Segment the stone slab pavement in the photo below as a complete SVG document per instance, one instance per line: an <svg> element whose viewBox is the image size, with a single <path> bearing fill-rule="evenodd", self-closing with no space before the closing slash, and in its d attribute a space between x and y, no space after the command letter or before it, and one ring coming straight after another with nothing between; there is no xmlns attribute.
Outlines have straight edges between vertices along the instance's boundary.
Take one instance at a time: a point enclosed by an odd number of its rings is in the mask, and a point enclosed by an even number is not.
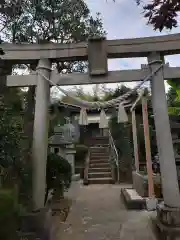
<svg viewBox="0 0 180 240"><path fill-rule="evenodd" d="M137 211L127 210L124 205L120 197L121 185L94 185L84 186L79 182L74 183L68 194L73 200L72 208L66 221L61 227L56 240L112 240L153 240L157 239L151 229L149 215L148 211Z"/></svg>

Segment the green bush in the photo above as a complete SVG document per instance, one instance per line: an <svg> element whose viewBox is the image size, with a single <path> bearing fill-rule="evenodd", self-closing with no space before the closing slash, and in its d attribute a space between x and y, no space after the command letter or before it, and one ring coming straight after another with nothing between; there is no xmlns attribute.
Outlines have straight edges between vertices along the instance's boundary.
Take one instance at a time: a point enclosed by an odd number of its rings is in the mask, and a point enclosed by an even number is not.
<svg viewBox="0 0 180 240"><path fill-rule="evenodd" d="M18 220L19 215L20 215L23 210L18 204L17 201L17 192L14 190L9 190L1 189L0 192L0 239L4 239L9 240L13 239L16 240L17 238Z"/></svg>
<svg viewBox="0 0 180 240"><path fill-rule="evenodd" d="M71 166L67 160L60 156L54 153L49 153L47 159L46 180L47 189L45 199L46 202L47 198L47 197L50 190L55 190L59 189L63 192L62 193L68 189L70 187L71 183L72 171Z"/></svg>

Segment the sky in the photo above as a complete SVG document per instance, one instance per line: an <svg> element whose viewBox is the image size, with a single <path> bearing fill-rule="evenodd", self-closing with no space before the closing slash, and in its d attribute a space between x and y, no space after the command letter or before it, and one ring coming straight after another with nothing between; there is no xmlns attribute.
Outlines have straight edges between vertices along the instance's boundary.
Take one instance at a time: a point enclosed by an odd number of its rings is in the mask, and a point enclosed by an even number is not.
<svg viewBox="0 0 180 240"><path fill-rule="evenodd" d="M107 33L107 40L116 39L132 38L143 37L154 36L167 34L180 33L180 27L176 28L171 31L166 31L168 30L162 32L154 31L152 26L146 24L147 20L143 17L142 8L137 6L134 0L115 0L115 2L112 0L85 0L91 12L91 13L95 18L97 12L101 13L101 16L104 28ZM141 64L147 64L146 59L142 58L133 58L129 59L115 59L109 60L108 65L108 69L112 70L131 69L140 68ZM166 61L170 62L170 66L180 66L180 54L175 56L170 56L166 57ZM127 83L126 86L134 87L136 83ZM113 88L118 84L108 84L108 87ZM91 91L92 86L86 87L85 88L86 91Z"/></svg>

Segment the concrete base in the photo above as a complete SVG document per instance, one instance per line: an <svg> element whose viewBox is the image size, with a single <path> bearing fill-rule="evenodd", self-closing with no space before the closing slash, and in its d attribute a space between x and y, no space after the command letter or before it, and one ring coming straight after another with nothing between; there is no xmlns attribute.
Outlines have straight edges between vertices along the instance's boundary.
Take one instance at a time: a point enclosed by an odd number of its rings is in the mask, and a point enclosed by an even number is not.
<svg viewBox="0 0 180 240"><path fill-rule="evenodd" d="M121 191L121 195L124 200L126 205L128 209L136 209L141 210L146 208L146 200L139 195L136 191L135 189L129 188L122 188Z"/></svg>
<svg viewBox="0 0 180 240"><path fill-rule="evenodd" d="M157 226L159 230L160 238L160 239L165 240L180 240L180 209L176 208L170 208L164 205L163 201L162 203L158 204L157 207Z"/></svg>
<svg viewBox="0 0 180 240"><path fill-rule="evenodd" d="M158 201L156 198L147 198L146 201L146 207L148 211L151 211L156 210Z"/></svg>

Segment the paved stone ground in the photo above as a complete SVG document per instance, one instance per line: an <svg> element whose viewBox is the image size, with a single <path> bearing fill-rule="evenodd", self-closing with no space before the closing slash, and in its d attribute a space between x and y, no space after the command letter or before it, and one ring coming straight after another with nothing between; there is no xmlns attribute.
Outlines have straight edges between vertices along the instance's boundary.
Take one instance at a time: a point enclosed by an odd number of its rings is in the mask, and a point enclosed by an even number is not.
<svg viewBox="0 0 180 240"><path fill-rule="evenodd" d="M91 239L100 240L142 240L155 240L156 238L151 230L149 217L149 213L146 211L132 211L126 210L123 203L120 199L120 185L94 185L84 186L79 183L72 183L74 184L70 192L69 191L69 196L73 198L73 202L71 211L67 219L66 223L62 226L60 231L58 235L58 239L65 240L93 240Z"/></svg>

